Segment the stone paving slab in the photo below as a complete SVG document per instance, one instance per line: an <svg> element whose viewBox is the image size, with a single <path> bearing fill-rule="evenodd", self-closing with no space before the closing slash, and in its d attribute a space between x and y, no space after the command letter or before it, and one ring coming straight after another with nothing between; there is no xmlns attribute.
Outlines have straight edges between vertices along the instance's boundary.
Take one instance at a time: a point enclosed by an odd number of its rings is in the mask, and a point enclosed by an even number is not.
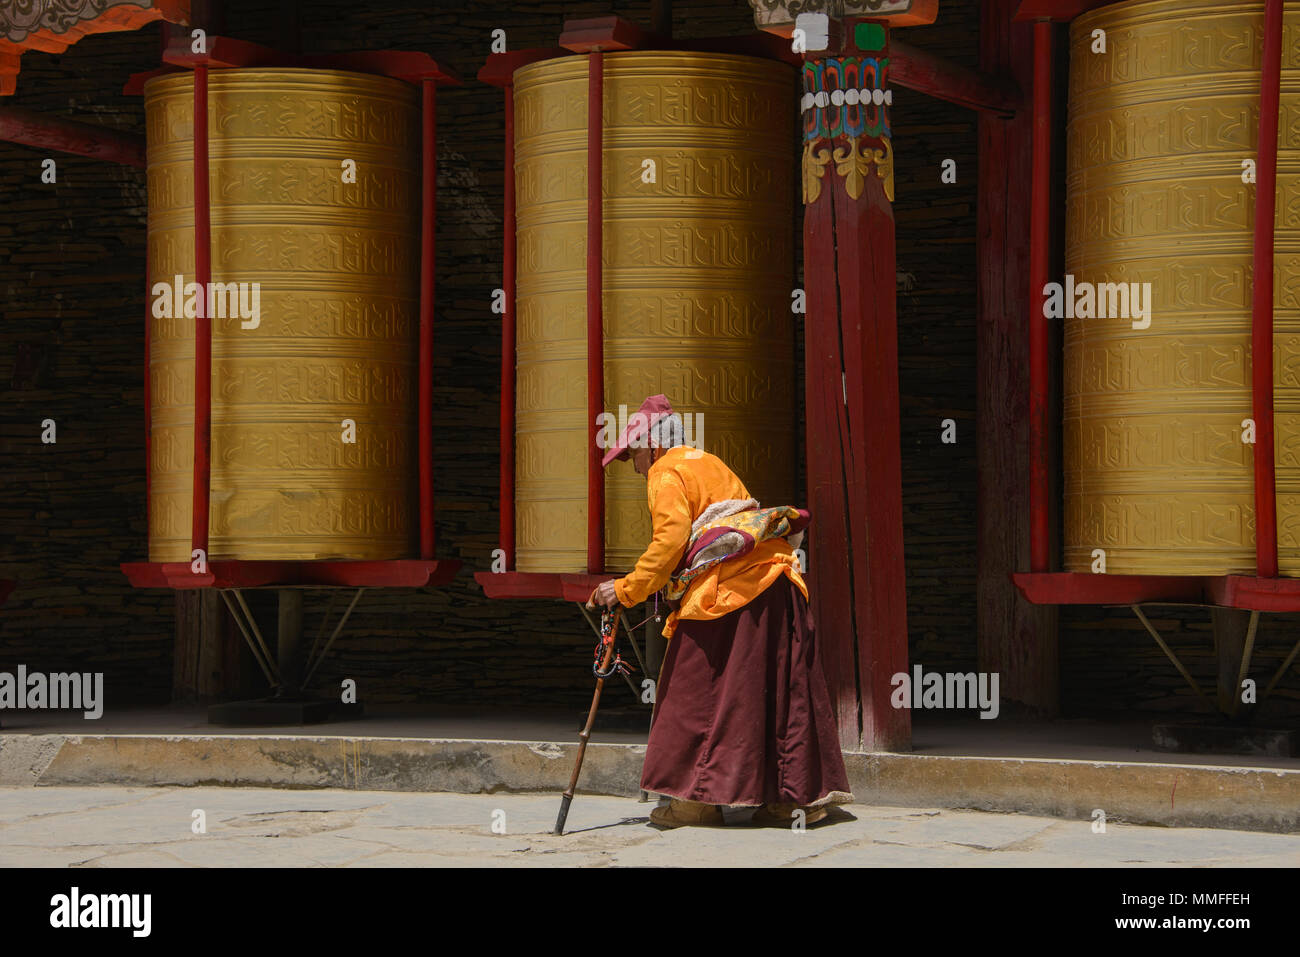
<svg viewBox="0 0 1300 957"><path fill-rule="evenodd" d="M1093 833L1092 823L1021 814L856 805L835 811L835 819L800 831L747 827L748 810L729 810L727 827L660 830L647 823L650 804L626 798L579 794L573 803L565 836L550 834L558 807L557 794L473 794L376 791L213 788L121 788L102 786L61 788L0 787L0 867L401 867L742 866L1129 867L1300 866L1300 835L1199 828L1165 828L1108 823L1105 833ZM207 833L192 833L195 809L205 813Z"/></svg>
<svg viewBox="0 0 1300 957"><path fill-rule="evenodd" d="M292 733L260 735L41 735L0 733L0 786L67 787L102 784L118 786L243 787L475 793L553 793L565 788L575 755L575 744L542 741L474 740L325 736ZM846 752L845 760L853 793L864 804L1016 812L1088 821L1100 807L1112 821L1141 824L1262 830L1287 833L1300 831L1300 770L1030 758ZM646 747L638 744L594 743L586 750L581 787L590 794L636 796Z"/></svg>

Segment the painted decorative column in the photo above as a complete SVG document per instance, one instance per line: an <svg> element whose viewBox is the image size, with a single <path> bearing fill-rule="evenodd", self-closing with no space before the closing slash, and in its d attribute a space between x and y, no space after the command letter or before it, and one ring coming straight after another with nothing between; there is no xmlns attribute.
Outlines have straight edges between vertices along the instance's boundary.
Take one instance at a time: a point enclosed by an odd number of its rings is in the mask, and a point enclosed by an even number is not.
<svg viewBox="0 0 1300 957"><path fill-rule="evenodd" d="M903 556L899 404L895 301L894 158L889 119L889 25L932 21L934 4L864 0L861 4L790 5L751 0L758 27L790 37L793 49L804 56L801 108L804 229L807 461L810 512L809 581L823 667L835 702L843 747L853 750L904 750L910 747L910 711L891 707L892 675L908 670L905 579Z"/></svg>

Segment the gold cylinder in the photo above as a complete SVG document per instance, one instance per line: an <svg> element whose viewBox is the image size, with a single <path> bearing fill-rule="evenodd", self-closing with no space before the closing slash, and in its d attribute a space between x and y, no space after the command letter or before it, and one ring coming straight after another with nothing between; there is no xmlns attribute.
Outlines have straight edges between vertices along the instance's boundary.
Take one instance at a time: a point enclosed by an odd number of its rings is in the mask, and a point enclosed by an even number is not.
<svg viewBox="0 0 1300 957"><path fill-rule="evenodd" d="M336 71L285 69L211 70L208 82L212 283L250 283L260 289L260 316L216 315L212 319L210 559L391 559L411 556L416 526L415 444L418 311L420 122L417 92L398 80ZM184 71L146 82L149 283L153 302L150 345L151 423L150 561L190 561L195 320L159 307L163 286L195 282L193 186L193 74Z"/></svg>
<svg viewBox="0 0 1300 957"><path fill-rule="evenodd" d="M1254 573L1254 509L1250 341L1255 187L1242 161L1256 159L1264 3L1215 0L1142 0L1111 5L1077 17L1071 25L1067 166L1066 271L1077 283L1150 283L1150 326L1134 329L1137 318L1066 318L1064 333L1064 392L1065 568L1070 571L1097 570L1095 549L1104 550L1106 573L1172 575ZM1300 202L1300 108L1300 10L1288 9L1285 16L1277 193L1274 341L1279 558L1284 575L1300 571ZM1098 30L1104 31L1105 51L1096 50Z"/></svg>
<svg viewBox="0 0 1300 957"><path fill-rule="evenodd" d="M673 52L623 52L604 57L603 257L604 409L615 415L621 403L632 413L646 396L665 393L690 425L704 423L692 443L722 457L762 504L786 504L792 495L795 463L792 314L795 74L785 65L746 56ZM527 572L575 572L586 568L587 466L594 424L587 421L586 267L588 57L556 58L523 67L514 76L517 225L517 356L516 507L517 569ZM645 482L627 463L613 463L606 471L606 568L629 570L651 539Z"/></svg>

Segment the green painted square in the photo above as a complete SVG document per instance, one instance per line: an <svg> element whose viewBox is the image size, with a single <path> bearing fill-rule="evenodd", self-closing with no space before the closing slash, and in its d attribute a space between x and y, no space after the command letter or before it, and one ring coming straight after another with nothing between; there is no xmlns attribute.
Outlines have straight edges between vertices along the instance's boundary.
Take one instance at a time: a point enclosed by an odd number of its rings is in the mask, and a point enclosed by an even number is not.
<svg viewBox="0 0 1300 957"><path fill-rule="evenodd" d="M866 22L860 22L855 25L854 32L854 42L858 49L865 52L871 52L883 50L886 42L886 34L885 29L881 24Z"/></svg>

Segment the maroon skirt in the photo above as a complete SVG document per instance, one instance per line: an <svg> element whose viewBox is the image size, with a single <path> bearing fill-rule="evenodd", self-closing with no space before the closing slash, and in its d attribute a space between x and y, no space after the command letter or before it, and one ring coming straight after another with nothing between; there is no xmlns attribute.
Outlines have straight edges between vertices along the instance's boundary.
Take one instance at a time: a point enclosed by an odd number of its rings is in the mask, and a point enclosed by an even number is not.
<svg viewBox="0 0 1300 957"><path fill-rule="evenodd" d="M784 574L747 605L716 620L680 620L665 656L656 693L656 711L648 741L641 788L685 800L722 805L811 804L833 792L850 791L832 706L815 644L813 622L804 596Z"/></svg>

